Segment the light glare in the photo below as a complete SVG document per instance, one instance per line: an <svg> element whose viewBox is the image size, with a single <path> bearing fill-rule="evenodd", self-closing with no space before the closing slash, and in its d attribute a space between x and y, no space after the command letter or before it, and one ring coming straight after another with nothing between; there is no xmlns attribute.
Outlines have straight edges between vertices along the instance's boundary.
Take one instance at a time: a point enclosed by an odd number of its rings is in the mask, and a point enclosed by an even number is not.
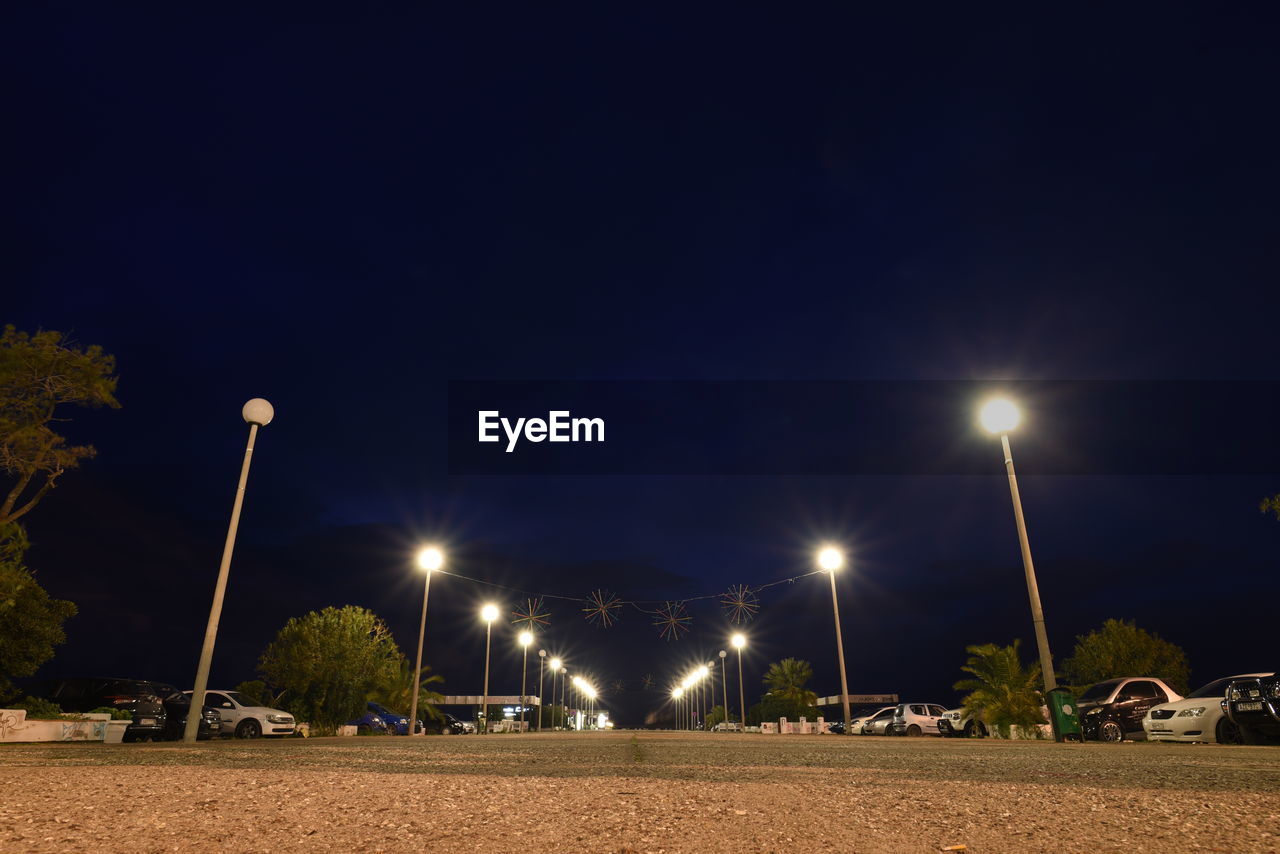
<svg viewBox="0 0 1280 854"><path fill-rule="evenodd" d="M481 616L484 621L492 623L491 622L497 619L499 612L497 607L492 604L485 604L481 611Z"/></svg>
<svg viewBox="0 0 1280 854"><path fill-rule="evenodd" d="M980 421L986 430L994 434L1005 434L1017 427L1020 422L1020 412L1017 406L1010 400L1003 398L994 398L985 403L980 412Z"/></svg>
<svg viewBox="0 0 1280 854"><path fill-rule="evenodd" d="M844 566L845 560L843 553L837 548L832 546L828 546L821 549L817 558L819 566L823 569L829 571L835 571L840 569Z"/></svg>
<svg viewBox="0 0 1280 854"><path fill-rule="evenodd" d="M743 634L739 633L732 636L731 641L733 647L740 650L745 647L747 640Z"/></svg>
<svg viewBox="0 0 1280 854"><path fill-rule="evenodd" d="M533 642L533 635L529 632L525 631L519 634L518 639L519 644L526 647Z"/></svg>
<svg viewBox="0 0 1280 854"><path fill-rule="evenodd" d="M429 572L440 569L444 561L444 556L442 551L437 547L433 546L429 546L424 548L419 552L417 560L419 568Z"/></svg>

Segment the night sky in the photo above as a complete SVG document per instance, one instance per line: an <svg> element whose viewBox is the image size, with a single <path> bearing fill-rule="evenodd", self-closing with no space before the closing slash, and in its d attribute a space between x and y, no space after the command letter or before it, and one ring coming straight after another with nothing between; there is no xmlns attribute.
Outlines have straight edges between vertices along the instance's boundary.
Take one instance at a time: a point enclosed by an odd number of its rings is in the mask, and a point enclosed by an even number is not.
<svg viewBox="0 0 1280 854"><path fill-rule="evenodd" d="M854 565L838 579L851 690L954 705L967 643L1034 641L1000 444L976 432L973 410L986 383L1064 381L1165 384L1193 403L1169 419L1047 394L1013 444L1052 647L1059 666L1079 635L1123 617L1186 648L1193 682L1273 667L1280 524L1257 511L1260 498L1279 491L1276 341L1280 174L1273 22L1244 11L1164 5L1150 14L914 12L548 9L228 12L43 4L7 12L3 323L65 331L118 357L120 411L77 412L65 432L100 451L29 516L30 564L49 591L81 609L45 675L91 673L192 683L244 442L243 401L266 396L278 415L260 434L209 686L253 679L256 657L288 618L331 604L373 608L412 655L422 586L411 560L421 542L445 543L454 572L518 590L557 595L543 645L600 686L623 724L643 723L687 664L723 649L729 629L715 599L689 603L692 633L671 643L634 607L610 630L588 626L575 599L603 586L625 599L682 600L809 573L816 544L842 542ZM568 445L562 465L476 474L455 424L473 422L475 380L519 384L528 417L557 408L563 382L608 381L609 429L666 465L596 472ZM839 691L828 582L816 575L763 591L745 663L751 703L766 665L788 655L812 661L819 695ZM443 575L433 581L426 656L450 693L479 693L484 639L477 608L492 598L510 611L525 595ZM628 419L683 412L660 381L763 381L797 412L737 405L682 436L628 433ZM892 411L867 419L840 409L841 380L916 390L973 380L974 400L950 390L923 421L892 430ZM495 626L493 693L519 693L519 661L512 630ZM781 418L773 451L753 444L749 427ZM1074 445L1059 425L1090 421L1090 442ZM1127 466L1128 449L1152 445L1155 463ZM799 468L778 447L816 449Z"/></svg>

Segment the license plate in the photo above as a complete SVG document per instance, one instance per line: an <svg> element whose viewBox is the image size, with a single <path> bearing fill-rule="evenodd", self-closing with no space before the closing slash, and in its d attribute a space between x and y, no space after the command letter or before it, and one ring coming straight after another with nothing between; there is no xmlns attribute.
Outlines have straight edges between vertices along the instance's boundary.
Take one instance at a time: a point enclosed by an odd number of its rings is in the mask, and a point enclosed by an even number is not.
<svg viewBox="0 0 1280 854"><path fill-rule="evenodd" d="M154 726L157 721L153 718L141 718L138 723L143 726Z"/></svg>
<svg viewBox="0 0 1280 854"><path fill-rule="evenodd" d="M1260 711L1262 708L1262 703L1258 701L1256 702L1236 702L1236 711Z"/></svg>

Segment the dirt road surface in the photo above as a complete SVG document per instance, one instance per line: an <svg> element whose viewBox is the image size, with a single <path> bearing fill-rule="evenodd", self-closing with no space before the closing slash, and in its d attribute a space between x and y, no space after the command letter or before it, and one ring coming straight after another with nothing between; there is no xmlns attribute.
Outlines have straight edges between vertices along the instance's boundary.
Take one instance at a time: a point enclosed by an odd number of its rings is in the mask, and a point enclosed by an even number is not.
<svg viewBox="0 0 1280 854"><path fill-rule="evenodd" d="M854 737L606 732L410 738L384 737L174 744L0 745L0 851L457 852L793 852L1061 852L1280 851L1280 748L1166 744L1056 745L1050 743Z"/></svg>

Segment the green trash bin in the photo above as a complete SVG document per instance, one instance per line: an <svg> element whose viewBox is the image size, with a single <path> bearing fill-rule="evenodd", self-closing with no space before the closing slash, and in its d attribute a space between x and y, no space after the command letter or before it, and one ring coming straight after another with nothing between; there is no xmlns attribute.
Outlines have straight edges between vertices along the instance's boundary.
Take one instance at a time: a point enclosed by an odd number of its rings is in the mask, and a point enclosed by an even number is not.
<svg viewBox="0 0 1280 854"><path fill-rule="evenodd" d="M1076 698L1066 689L1062 688L1055 688L1048 692L1048 705L1055 741L1082 741L1082 735Z"/></svg>

